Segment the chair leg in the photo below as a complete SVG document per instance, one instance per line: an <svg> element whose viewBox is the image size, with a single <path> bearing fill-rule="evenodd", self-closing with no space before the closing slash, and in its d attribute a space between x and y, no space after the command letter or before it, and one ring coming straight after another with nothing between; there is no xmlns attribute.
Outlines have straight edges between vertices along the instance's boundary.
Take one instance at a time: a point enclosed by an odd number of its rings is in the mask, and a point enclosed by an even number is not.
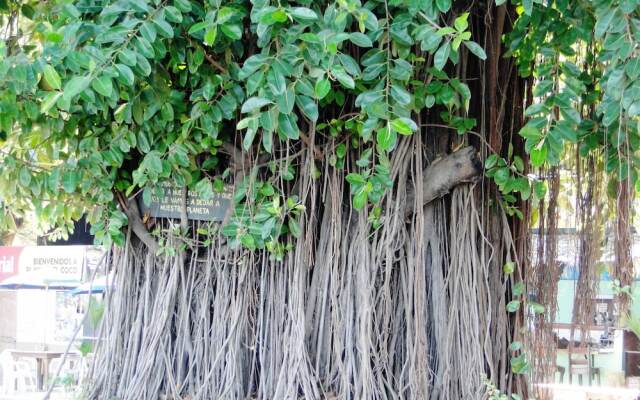
<svg viewBox="0 0 640 400"><path fill-rule="evenodd" d="M561 371L560 374L560 381L561 385L563 383L564 375L564 371Z"/></svg>

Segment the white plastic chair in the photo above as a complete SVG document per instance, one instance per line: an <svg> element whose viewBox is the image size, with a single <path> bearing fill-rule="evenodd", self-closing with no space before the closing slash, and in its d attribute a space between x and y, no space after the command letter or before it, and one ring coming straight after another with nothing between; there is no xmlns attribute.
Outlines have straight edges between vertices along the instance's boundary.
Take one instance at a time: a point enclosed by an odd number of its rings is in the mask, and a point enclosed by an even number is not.
<svg viewBox="0 0 640 400"><path fill-rule="evenodd" d="M5 350L0 355L0 370L2 379L0 381L0 393L7 394L11 394L17 392L32 392L36 390L36 374L35 367L27 361L17 361L13 359L10 350Z"/></svg>
<svg viewBox="0 0 640 400"><path fill-rule="evenodd" d="M14 362L14 368L16 376L16 380L18 392L32 392L36 391L37 387L36 376L36 370L32 363L23 360L19 360Z"/></svg>
<svg viewBox="0 0 640 400"><path fill-rule="evenodd" d="M15 380L14 361L9 351L5 349L0 355L0 393L5 394L9 394L14 392L16 384Z"/></svg>

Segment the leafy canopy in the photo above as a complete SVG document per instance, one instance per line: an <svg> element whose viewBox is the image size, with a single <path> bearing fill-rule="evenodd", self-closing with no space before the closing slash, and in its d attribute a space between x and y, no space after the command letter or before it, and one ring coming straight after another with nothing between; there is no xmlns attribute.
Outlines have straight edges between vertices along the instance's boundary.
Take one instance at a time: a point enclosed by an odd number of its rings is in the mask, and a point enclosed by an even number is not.
<svg viewBox="0 0 640 400"><path fill-rule="evenodd" d="M533 78L533 103L523 112L529 120L519 133L525 141L525 147L533 167L565 165L577 153L582 157L593 156L608 175L608 194L614 198L621 184L634 186L640 191L638 151L640 147L640 87L640 2L633 0L612 1L608 0L586 1L561 0L542 2L529 0L522 2L518 10L520 16L505 40L509 56L515 57L520 75ZM506 159L493 155L485 161L489 176L493 176L509 203L514 203L516 199L511 192L526 188L523 160L510 156ZM544 198L546 187L544 182L538 180L532 185L535 198ZM521 192L525 199L531 194L530 190Z"/></svg>
<svg viewBox="0 0 640 400"><path fill-rule="evenodd" d="M333 168L343 168L348 150L361 149L360 160L348 176L355 208L374 207L374 216L381 213L375 205L391 184L387 159L401 135L411 135L419 129L413 116L422 110L438 105L443 122L462 133L474 126L474 120L465 117L471 94L466 84L442 71L448 64L457 62L463 50L485 59L483 48L472 40L467 13L460 11L451 19L451 1L348 0L326 1L116 0L105 3L88 0L60 2L0 2L0 11L9 39L0 45L0 129L2 133L0 195L5 214L2 223L9 226L14 218L33 211L41 223L65 228L86 212L99 241L122 243L126 216L116 204L140 193L147 202L160 182L169 181L189 186L207 197L237 178L236 213L222 233L249 248L267 248L279 255L286 249L278 238L284 233L299 234L296 218L303 209L294 195L282 189L296 177L296 165L281 154L308 145L311 134ZM234 173L232 145L255 157L266 155L266 165L243 177Z"/></svg>

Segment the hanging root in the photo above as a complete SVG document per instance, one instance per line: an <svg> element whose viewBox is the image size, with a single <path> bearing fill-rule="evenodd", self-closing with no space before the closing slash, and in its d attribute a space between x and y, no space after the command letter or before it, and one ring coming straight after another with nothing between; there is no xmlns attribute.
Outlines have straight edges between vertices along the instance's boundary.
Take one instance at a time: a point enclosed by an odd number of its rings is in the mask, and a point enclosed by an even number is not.
<svg viewBox="0 0 640 400"><path fill-rule="evenodd" d="M476 152L468 147L424 166L421 136L400 142L390 163L394 187L381 203L383 224L374 230L366 210L359 212L351 209L343 171L328 167L321 179L312 178L314 153L305 150L300 180L294 186L307 210L300 222L302 233L282 262L274 260L268 253L231 249L221 235L210 236L211 243L203 248L198 223L188 223L189 238L165 235L165 241L175 247L188 242L187 251L157 256L146 243L129 236L125 247L115 252L116 290L107 294L107 305L95 362L89 376L87 392L90 399L241 399L477 399L483 397L482 373L494 378L507 376L504 357L510 327L495 309L504 307L504 284L502 278L494 276L492 260L503 257L488 250L483 218L477 210L475 190L468 186L453 188L454 184L466 181L478 174ZM172 221L158 221L162 232L176 232ZM432 201L453 189L451 201Z"/></svg>

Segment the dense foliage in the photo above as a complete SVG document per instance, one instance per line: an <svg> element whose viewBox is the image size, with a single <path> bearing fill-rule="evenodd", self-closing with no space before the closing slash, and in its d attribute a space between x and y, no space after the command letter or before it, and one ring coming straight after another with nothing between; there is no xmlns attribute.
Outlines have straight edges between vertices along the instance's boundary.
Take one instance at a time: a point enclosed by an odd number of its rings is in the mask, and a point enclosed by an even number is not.
<svg viewBox="0 0 640 400"><path fill-rule="evenodd" d="M592 155L601 158L604 169L610 176L608 191L611 197L616 197L620 182L636 186L639 190L638 170L640 163L637 153L640 143L640 84L637 79L640 75L640 16L637 1L569 1L531 2L524 1L521 15L506 39L510 55L516 58L521 76L535 76L535 85L532 91L533 102L525 112L530 121L521 131L532 166L557 165L571 157L575 144L581 157ZM499 173L508 176L507 172L494 167L494 161L487 161L499 185L502 178ZM513 159L514 171L522 171L522 161ZM543 194L545 190L541 182L535 187Z"/></svg>
<svg viewBox="0 0 640 400"><path fill-rule="evenodd" d="M3 225L11 225L13 218L34 211L41 224L66 227L86 212L100 241L122 243L121 227L126 224L126 215L117 209L117 201L140 193L148 200L156 183L167 180L196 189L206 196L239 178L245 182L235 194L239 209L224 233L250 248L266 246L279 255L284 249L278 238L289 230L296 235L296 198L284 198L279 188L297 174L289 149L312 144L309 138L337 138L335 148L315 148L318 154L331 156L331 165L342 169L346 152L355 147L363 151L356 170L348 176L355 208L374 207L372 219L380 217L380 209L375 206L390 185L388 153L397 145L398 135L410 135L419 128L412 114L436 106L443 122L464 134L476 122L464 116L471 94L466 84L442 71L446 64L457 61L462 50L486 58L481 46L471 40L466 12L458 12L450 27L444 24L452 3L448 0L430 2L378 1L292 2L276 4L269 1L168 1L118 0L105 5L92 1L66 2L2 3L6 42L0 45L0 129L3 138L0 188L4 211ZM259 175L243 177L234 174L234 144L251 154L268 154ZM244 206L250 203L258 215L249 218ZM343 108L344 113L323 112Z"/></svg>

